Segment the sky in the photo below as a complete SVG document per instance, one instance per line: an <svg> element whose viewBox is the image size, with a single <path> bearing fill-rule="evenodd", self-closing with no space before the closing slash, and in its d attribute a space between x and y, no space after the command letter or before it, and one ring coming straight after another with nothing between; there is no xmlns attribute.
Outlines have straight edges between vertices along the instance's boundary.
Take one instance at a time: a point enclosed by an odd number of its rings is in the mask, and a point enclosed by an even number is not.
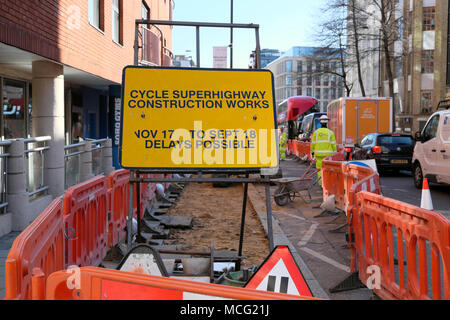
<svg viewBox="0 0 450 320"><path fill-rule="evenodd" d="M259 24L261 48L279 49L284 52L293 46L313 46L318 45L314 38L321 15L321 8L326 4L327 0L234 0L234 23ZM232 0L174 0L175 5L173 20L180 21L203 22L213 22L230 23L231 13L230 4ZM212 67L213 53L213 46L228 46L230 42L230 29L218 28L200 28L200 49L201 67ZM248 68L250 54L256 47L254 29L234 29L233 44L233 68ZM191 56L196 62L196 27L174 27L173 29L173 54L178 55L184 55Z"/></svg>

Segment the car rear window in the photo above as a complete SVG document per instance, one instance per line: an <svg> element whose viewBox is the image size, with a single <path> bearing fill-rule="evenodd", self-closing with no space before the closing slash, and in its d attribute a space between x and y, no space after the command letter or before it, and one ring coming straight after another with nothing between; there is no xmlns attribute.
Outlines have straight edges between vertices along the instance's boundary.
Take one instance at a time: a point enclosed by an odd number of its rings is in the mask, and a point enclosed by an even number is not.
<svg viewBox="0 0 450 320"><path fill-rule="evenodd" d="M406 136L397 136L393 135L395 136L379 136L378 139L378 144L382 146L402 145L412 145L413 143L412 137Z"/></svg>

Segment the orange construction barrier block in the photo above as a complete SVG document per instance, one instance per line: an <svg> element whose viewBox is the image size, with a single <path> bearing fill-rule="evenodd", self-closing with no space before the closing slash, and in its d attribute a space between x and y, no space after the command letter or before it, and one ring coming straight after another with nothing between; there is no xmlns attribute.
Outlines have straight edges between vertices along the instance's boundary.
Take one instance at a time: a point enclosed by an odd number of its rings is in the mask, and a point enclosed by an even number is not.
<svg viewBox="0 0 450 320"><path fill-rule="evenodd" d="M68 234L69 230L64 231L64 225L62 207L62 203L60 199L55 199L15 240L9 252L5 265L5 285L6 293L5 300L29 300L42 297L41 292L45 283L43 280L52 273L64 269L64 236ZM35 274L36 280L32 281L33 274Z"/></svg>
<svg viewBox="0 0 450 320"><path fill-rule="evenodd" d="M108 190L106 177L99 176L69 188L65 193L63 203L65 226L66 229L70 229L71 233L66 242L66 266L75 265L81 266L92 265L99 265L106 254L107 248L107 229L108 217L107 212L109 204L107 200L107 194Z"/></svg>
<svg viewBox="0 0 450 320"><path fill-rule="evenodd" d="M278 293L260 291L249 289L170 278L113 270L91 267L84 267L71 272L62 271L54 273L48 278L46 288L46 300L191 300L216 299L259 300L321 300L316 298L290 295ZM74 277L78 277L77 281L73 281L71 286L67 285L69 279Z"/></svg>
<svg viewBox="0 0 450 320"><path fill-rule="evenodd" d="M402 202L364 191L356 194L357 202L353 212L352 224L355 235L355 244L360 278L363 283L372 285L375 293L384 299L402 299L423 300L432 299L437 300L450 299L450 221L440 214Z"/></svg>
<svg viewBox="0 0 450 320"><path fill-rule="evenodd" d="M110 217L108 235L108 247L112 247L127 235L125 231L128 213L129 203L129 183L130 171L121 169L113 172L108 177L108 187L110 191Z"/></svg>

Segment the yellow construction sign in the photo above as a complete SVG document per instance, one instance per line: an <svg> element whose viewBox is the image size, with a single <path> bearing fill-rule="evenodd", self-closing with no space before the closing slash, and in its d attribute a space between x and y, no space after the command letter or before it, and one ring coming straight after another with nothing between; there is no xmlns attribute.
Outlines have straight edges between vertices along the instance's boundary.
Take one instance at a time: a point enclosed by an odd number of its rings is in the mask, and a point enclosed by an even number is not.
<svg viewBox="0 0 450 320"><path fill-rule="evenodd" d="M278 152L276 120L272 73L267 70L236 70L150 67L126 67L123 72L120 159L121 166L130 169L206 169L223 170L272 168L278 166Z"/></svg>

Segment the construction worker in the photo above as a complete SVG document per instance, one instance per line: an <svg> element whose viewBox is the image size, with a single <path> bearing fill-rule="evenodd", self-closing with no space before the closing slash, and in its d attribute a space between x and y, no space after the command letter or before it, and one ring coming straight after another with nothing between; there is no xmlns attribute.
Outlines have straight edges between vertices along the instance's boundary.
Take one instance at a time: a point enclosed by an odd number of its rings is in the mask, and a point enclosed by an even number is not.
<svg viewBox="0 0 450 320"><path fill-rule="evenodd" d="M284 127L281 127L280 130L279 144L280 148L280 159L282 160L286 160L286 151L287 135L284 129Z"/></svg>
<svg viewBox="0 0 450 320"><path fill-rule="evenodd" d="M312 137L311 146L311 151L312 157L316 159L316 168L319 169L318 174L319 181L319 185L322 186L321 175L322 162L324 158L336 153L337 149L336 145L335 134L331 130L327 128L329 119L326 115L320 116L320 123L321 127L314 132Z"/></svg>

